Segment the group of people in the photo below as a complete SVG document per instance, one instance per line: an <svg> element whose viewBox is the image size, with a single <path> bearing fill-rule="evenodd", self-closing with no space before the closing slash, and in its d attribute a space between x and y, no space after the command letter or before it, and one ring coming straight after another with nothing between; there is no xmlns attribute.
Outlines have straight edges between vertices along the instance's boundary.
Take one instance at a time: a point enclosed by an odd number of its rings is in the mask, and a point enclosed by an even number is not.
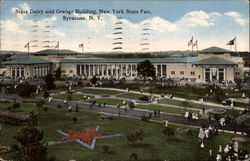
<svg viewBox="0 0 250 161"><path fill-rule="evenodd" d="M210 127L204 128L206 127L201 127L199 131L198 138L199 140L198 141L203 143L204 139L207 138L211 137L213 135L217 135L218 133L218 129L213 127L210 125L208 126Z"/></svg>
<svg viewBox="0 0 250 161"><path fill-rule="evenodd" d="M160 110L154 110L154 117L160 117Z"/></svg>
<svg viewBox="0 0 250 161"><path fill-rule="evenodd" d="M194 113L186 111L184 115L182 112L182 116L185 116L183 117L190 119L188 120L194 119L198 119L198 113Z"/></svg>

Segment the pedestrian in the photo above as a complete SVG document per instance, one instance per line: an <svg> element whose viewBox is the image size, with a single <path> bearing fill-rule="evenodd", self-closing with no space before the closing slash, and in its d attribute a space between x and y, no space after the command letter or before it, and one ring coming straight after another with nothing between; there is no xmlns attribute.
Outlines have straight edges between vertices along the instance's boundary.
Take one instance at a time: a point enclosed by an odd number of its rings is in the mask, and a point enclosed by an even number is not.
<svg viewBox="0 0 250 161"><path fill-rule="evenodd" d="M118 116L120 116L121 112L120 108L118 108Z"/></svg>
<svg viewBox="0 0 250 161"><path fill-rule="evenodd" d="M203 106L202 112L203 110L203 114L205 114L205 108Z"/></svg>
<svg viewBox="0 0 250 161"><path fill-rule="evenodd" d="M106 106L106 103L103 103L104 107Z"/></svg>
<svg viewBox="0 0 250 161"><path fill-rule="evenodd" d="M157 114L160 118L160 110L159 111L158 109Z"/></svg>
<svg viewBox="0 0 250 161"><path fill-rule="evenodd" d="M157 113L156 109L155 111L154 109L154 117L156 117Z"/></svg>
<svg viewBox="0 0 250 161"><path fill-rule="evenodd" d="M127 111L127 107L124 108L126 114Z"/></svg>

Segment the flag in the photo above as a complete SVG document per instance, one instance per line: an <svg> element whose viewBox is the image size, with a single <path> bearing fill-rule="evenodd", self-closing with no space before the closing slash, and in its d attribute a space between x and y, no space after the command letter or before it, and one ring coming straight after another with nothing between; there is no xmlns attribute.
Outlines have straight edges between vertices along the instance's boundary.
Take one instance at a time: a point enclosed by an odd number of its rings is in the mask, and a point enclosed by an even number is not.
<svg viewBox="0 0 250 161"><path fill-rule="evenodd" d="M234 45L235 44L236 36L235 38L229 41L226 45Z"/></svg>
<svg viewBox="0 0 250 161"><path fill-rule="evenodd" d="M56 46L55 47L55 48L59 48L59 41L58 41Z"/></svg>
<svg viewBox="0 0 250 161"><path fill-rule="evenodd" d="M192 46L197 46L198 44L198 40L196 40L195 43L192 44Z"/></svg>
<svg viewBox="0 0 250 161"><path fill-rule="evenodd" d="M29 47L29 41L24 47L24 48Z"/></svg>
<svg viewBox="0 0 250 161"><path fill-rule="evenodd" d="M84 44L79 44L79 48L83 48L84 46Z"/></svg>
<svg viewBox="0 0 250 161"><path fill-rule="evenodd" d="M188 41L188 46L192 45L193 43L193 36L189 42Z"/></svg>

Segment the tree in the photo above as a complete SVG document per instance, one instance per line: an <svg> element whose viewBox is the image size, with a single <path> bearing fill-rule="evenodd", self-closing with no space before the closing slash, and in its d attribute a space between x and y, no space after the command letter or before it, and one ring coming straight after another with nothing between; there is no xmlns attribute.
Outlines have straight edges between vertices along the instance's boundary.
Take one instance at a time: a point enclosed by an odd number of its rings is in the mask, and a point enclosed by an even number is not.
<svg viewBox="0 0 250 161"><path fill-rule="evenodd" d="M93 76L90 81L93 85L96 85L97 81L98 83L98 78L95 76Z"/></svg>
<svg viewBox="0 0 250 161"><path fill-rule="evenodd" d="M46 76L45 77L44 79L45 83L46 89L50 90L54 88L55 88L54 79L53 75L50 73Z"/></svg>
<svg viewBox="0 0 250 161"><path fill-rule="evenodd" d="M17 90L18 95L22 97L31 97L34 93L36 91L36 87L34 85L30 85L30 84L26 82L26 83L22 85L18 85L16 90Z"/></svg>
<svg viewBox="0 0 250 161"><path fill-rule="evenodd" d="M18 161L48 161L47 154L47 147L42 143L43 133L42 131L37 128L38 119L38 115L32 112L31 112L29 116L30 116L30 120L27 126L22 128L18 130L14 138L21 144L21 146L18 153L17 154Z"/></svg>
<svg viewBox="0 0 250 161"><path fill-rule="evenodd" d="M143 140L144 132L143 130L138 130L140 131L137 131L133 134L126 135L128 141L133 143L133 144L140 140Z"/></svg>
<svg viewBox="0 0 250 161"><path fill-rule="evenodd" d="M61 78L61 76L62 72L60 67L58 67L55 73L55 76L56 80L60 80Z"/></svg>
<svg viewBox="0 0 250 161"><path fill-rule="evenodd" d="M48 91L45 91L43 94L43 96L46 100L49 96L49 95Z"/></svg>
<svg viewBox="0 0 250 161"><path fill-rule="evenodd" d="M137 69L138 75L143 77L144 78L144 82L143 82L145 85L146 78L149 77L153 78L153 80L156 76L155 73L155 69L151 62L148 60L144 60L146 61L141 62L137 65Z"/></svg>

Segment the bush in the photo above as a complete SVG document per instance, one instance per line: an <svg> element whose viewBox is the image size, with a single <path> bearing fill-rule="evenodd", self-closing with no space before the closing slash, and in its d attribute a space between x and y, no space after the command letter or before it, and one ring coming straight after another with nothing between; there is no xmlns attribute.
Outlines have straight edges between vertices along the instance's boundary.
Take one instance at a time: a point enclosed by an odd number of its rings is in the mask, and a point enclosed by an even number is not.
<svg viewBox="0 0 250 161"><path fill-rule="evenodd" d="M57 108L61 108L61 105L59 104L57 104Z"/></svg>
<svg viewBox="0 0 250 161"><path fill-rule="evenodd" d="M138 141L144 140L143 139L144 135L144 131L142 130L138 130L140 131L137 131L133 134L126 135L128 141L133 143L133 144L137 142Z"/></svg>
<svg viewBox="0 0 250 161"><path fill-rule="evenodd" d="M17 109L20 108L20 103L19 102L15 102L12 106L13 109Z"/></svg>
<svg viewBox="0 0 250 161"><path fill-rule="evenodd" d="M48 111L48 107L44 107L43 109L46 113Z"/></svg>
<svg viewBox="0 0 250 161"><path fill-rule="evenodd" d="M173 136L175 133L175 129L169 126L163 130L163 133L167 136Z"/></svg>
<svg viewBox="0 0 250 161"><path fill-rule="evenodd" d="M79 108L77 103L76 107L75 112L79 112Z"/></svg>
<svg viewBox="0 0 250 161"><path fill-rule="evenodd" d="M143 96L139 98L139 100L144 101L149 101L149 97L145 96Z"/></svg>
<svg viewBox="0 0 250 161"><path fill-rule="evenodd" d="M43 97L47 99L49 96L49 94L46 90L43 94Z"/></svg>
<svg viewBox="0 0 250 161"><path fill-rule="evenodd" d="M77 120L77 117L73 117L72 121L73 119L73 122L77 122L78 118Z"/></svg>
<svg viewBox="0 0 250 161"><path fill-rule="evenodd" d="M133 159L134 160L138 160L138 156L137 153L131 153L130 157L128 158L132 160Z"/></svg>
<svg viewBox="0 0 250 161"><path fill-rule="evenodd" d="M130 101L128 105L130 109L136 108L135 107L135 106L134 102Z"/></svg>
<svg viewBox="0 0 250 161"><path fill-rule="evenodd" d="M111 153L110 149L111 147L107 145L103 145L102 148L105 153L110 154Z"/></svg>
<svg viewBox="0 0 250 161"><path fill-rule="evenodd" d="M27 83L26 84L20 85L18 85L16 90L19 96L24 97L31 97L34 93L36 91L36 87L33 85L31 85Z"/></svg>

